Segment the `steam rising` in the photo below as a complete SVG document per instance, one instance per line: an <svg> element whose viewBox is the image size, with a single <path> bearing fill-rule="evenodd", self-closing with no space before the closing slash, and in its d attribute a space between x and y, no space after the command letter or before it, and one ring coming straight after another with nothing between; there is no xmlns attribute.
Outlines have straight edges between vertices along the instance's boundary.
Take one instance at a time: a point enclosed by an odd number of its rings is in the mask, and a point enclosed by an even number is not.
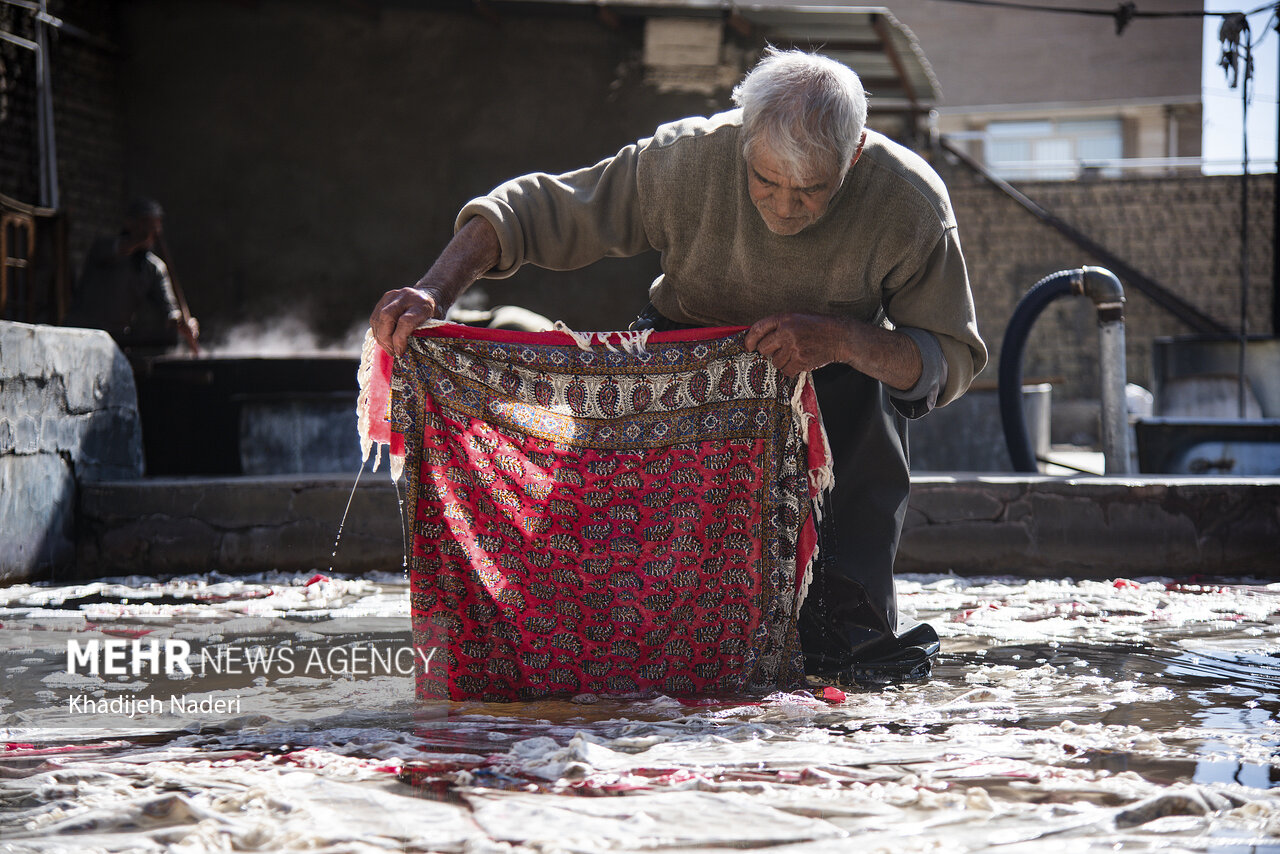
<svg viewBox="0 0 1280 854"><path fill-rule="evenodd" d="M202 351L212 356L284 356L321 353L336 353L359 356L368 324L366 319L356 319L341 337L322 339L314 330L311 323L306 317L295 314L258 321L247 321L236 325L209 341L201 341ZM454 308L470 310L482 310L488 305L488 296L482 287L473 286L458 299Z"/></svg>
<svg viewBox="0 0 1280 854"><path fill-rule="evenodd" d="M208 354L219 356L283 356L310 353L340 353L358 355L368 323L364 320L357 321L338 339L322 340L304 319L296 316L284 316L268 320L247 322L234 326L207 347Z"/></svg>

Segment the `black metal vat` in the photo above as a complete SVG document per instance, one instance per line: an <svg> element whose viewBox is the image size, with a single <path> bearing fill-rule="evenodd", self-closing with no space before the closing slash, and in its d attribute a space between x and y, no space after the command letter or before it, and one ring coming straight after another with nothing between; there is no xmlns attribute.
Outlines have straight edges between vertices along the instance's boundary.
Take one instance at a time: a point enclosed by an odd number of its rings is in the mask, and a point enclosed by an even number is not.
<svg viewBox="0 0 1280 854"><path fill-rule="evenodd" d="M157 357L135 364L147 475L224 475L341 472L355 473L360 465L355 415L358 357L350 354L316 353L285 356Z"/></svg>

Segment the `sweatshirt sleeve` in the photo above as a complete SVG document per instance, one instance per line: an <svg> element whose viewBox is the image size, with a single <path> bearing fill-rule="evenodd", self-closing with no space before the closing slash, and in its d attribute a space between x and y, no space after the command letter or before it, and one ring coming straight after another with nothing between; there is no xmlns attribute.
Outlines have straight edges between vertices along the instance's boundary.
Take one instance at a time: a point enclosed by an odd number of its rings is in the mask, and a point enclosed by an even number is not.
<svg viewBox="0 0 1280 854"><path fill-rule="evenodd" d="M909 418L922 415L935 404L941 406L961 396L987 362L987 350L977 331L975 307L956 228L952 226L945 229L922 266L898 286L885 292L885 313L895 327L911 335L921 348L926 373L915 389L893 394L896 408ZM937 351L921 332L928 333L936 342ZM941 355L941 365L936 364L937 355Z"/></svg>
<svg viewBox="0 0 1280 854"><path fill-rule="evenodd" d="M463 207L455 223L455 231L475 215L487 218L498 234L501 250L498 264L485 275L489 278L507 278L527 262L556 271L581 268L604 257L627 257L652 248L642 222L637 186L638 146L629 144L616 155L593 166L560 175L534 173L505 182L485 196L473 200Z"/></svg>
<svg viewBox="0 0 1280 854"><path fill-rule="evenodd" d="M153 253L148 252L144 259L149 266L148 276L150 280L150 297L157 307L164 311L167 318L174 321L180 321L183 315L178 303L175 290L165 262Z"/></svg>

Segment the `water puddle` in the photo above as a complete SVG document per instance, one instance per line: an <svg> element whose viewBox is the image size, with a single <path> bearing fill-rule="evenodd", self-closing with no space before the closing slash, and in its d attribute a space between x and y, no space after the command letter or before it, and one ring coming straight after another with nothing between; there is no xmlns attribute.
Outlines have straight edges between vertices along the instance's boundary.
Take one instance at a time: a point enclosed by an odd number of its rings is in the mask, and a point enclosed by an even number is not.
<svg viewBox="0 0 1280 854"><path fill-rule="evenodd" d="M848 689L844 702L825 702L808 691L749 698L590 697L522 704L417 703L402 649L409 648L407 587L402 573L356 578L267 574L250 577L201 576L163 581L141 578L0 589L0 848L15 851L281 850L514 852L768 849L772 852L879 851L1280 851L1280 585L1241 583L1206 586L1145 579L1082 583L910 576L899 579L902 611L938 627L944 651L930 681L880 689ZM188 646L194 673L149 665L151 651L160 660ZM110 668L116 647L127 660L133 641L143 641L141 667ZM89 641L97 641L97 673L84 653Z"/></svg>

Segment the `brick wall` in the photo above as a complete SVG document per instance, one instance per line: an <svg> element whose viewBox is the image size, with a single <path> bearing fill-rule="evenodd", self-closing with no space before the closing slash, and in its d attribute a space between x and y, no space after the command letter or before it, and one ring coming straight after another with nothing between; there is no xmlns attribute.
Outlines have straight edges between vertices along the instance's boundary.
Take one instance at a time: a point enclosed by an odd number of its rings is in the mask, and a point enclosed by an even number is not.
<svg viewBox="0 0 1280 854"><path fill-rule="evenodd" d="M1192 175L1095 181L1019 183L1022 192L1206 314L1235 330L1239 324L1241 283L1241 177ZM941 166L951 192L974 288L980 328L993 356L981 380L994 380L1005 327L1020 297L1039 279L1058 270L1100 263L991 186L958 166ZM1045 311L1035 325L1024 355L1024 377L1062 377L1054 398L1097 398L1096 317L1091 304L1084 298L1058 301ZM1253 334L1272 334L1273 174L1250 177L1248 330ZM1126 338L1130 381L1150 387L1152 338L1185 334L1191 331L1126 283Z"/></svg>
<svg viewBox="0 0 1280 854"><path fill-rule="evenodd" d="M56 38L52 60L58 159L62 207L68 217L68 240L73 275L79 270L79 262L95 236L119 228L125 201L125 104L120 71L127 58L117 38L114 4L95 0L62 0L58 14L95 37L94 42L60 33Z"/></svg>
<svg viewBox="0 0 1280 854"><path fill-rule="evenodd" d="M124 140L125 116L119 72L125 57L115 42L115 5L101 0L63 0L49 4L51 13L89 36L50 29L48 35L51 62L60 212L66 217L69 274L72 279L90 242L97 234L118 228L124 203ZM13 44L0 42L0 193L28 205L41 205L39 172L39 138L37 130L37 53ZM0 4L0 28L31 41L37 39L30 10ZM35 298L35 316L22 315L22 319L38 322L54 321L55 303L51 292ZM52 289L50 276L37 273L37 288ZM42 246L51 235L41 235Z"/></svg>
<svg viewBox="0 0 1280 854"><path fill-rule="evenodd" d="M35 89L36 69L35 52L9 42L0 41L0 193L34 205L38 200L37 152L35 110ZM21 38L33 41L35 35L29 12L16 7L0 3L0 29Z"/></svg>

